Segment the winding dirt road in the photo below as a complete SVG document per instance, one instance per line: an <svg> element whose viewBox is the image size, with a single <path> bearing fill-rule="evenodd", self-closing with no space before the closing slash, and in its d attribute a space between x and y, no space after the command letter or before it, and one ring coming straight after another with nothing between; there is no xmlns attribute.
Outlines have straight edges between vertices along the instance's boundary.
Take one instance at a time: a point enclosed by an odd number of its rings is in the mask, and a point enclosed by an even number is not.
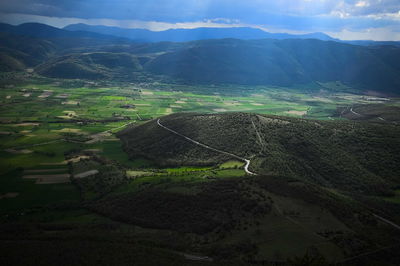
<svg viewBox="0 0 400 266"><path fill-rule="evenodd" d="M358 113L353 110L353 107L351 107L350 111L354 114L359 116L363 116L362 115Z"/></svg>
<svg viewBox="0 0 400 266"><path fill-rule="evenodd" d="M253 175L257 175L257 174L252 172L248 169L250 164L250 160L246 159L232 153L231 153L214 148L199 142L188 137L180 133L161 124L160 119L158 119L157 122L158 126L162 127L162 128L175 134L186 139L187 140L195 144L207 149L223 154L230 156L234 158L245 162L246 163L244 167L245 172L248 174Z"/></svg>

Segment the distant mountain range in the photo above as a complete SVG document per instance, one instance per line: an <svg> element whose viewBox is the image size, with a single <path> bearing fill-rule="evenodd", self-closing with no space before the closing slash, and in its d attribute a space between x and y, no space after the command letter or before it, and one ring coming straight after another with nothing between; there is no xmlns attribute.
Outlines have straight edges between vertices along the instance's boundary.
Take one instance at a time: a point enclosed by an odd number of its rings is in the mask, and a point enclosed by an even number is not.
<svg viewBox="0 0 400 266"><path fill-rule="evenodd" d="M66 30L77 32L89 32L129 39L142 42L160 42L164 41L175 42L183 42L199 40L232 38L245 40L264 39L276 39L280 40L285 39L315 39L325 41L333 41L346 43L350 44L367 46L374 45L383 45L400 46L400 42L392 41L381 41L363 40L345 41L331 37L324 33L319 32L306 34L270 33L257 28L245 27L219 28L205 28L183 29L173 29L162 31L152 31L144 29L130 29L117 27L103 26L95 26L84 24L72 24L62 28Z"/></svg>
<svg viewBox="0 0 400 266"><path fill-rule="evenodd" d="M115 36L146 42L159 42L163 41L178 42L184 42L198 40L231 38L247 40L254 39L304 39L335 40L337 40L323 33L314 33L299 35L295 35L284 33L270 33L259 29L247 27L217 28L205 28L183 29L173 29L162 31L153 31L142 29L129 29L116 27L102 26L94 26L83 24L72 24L64 27L65 30L74 31L82 31L91 32Z"/></svg>
<svg viewBox="0 0 400 266"><path fill-rule="evenodd" d="M31 37L44 38L85 38L108 39L121 39L123 38L87 31L69 31L50 26L45 24L37 23L27 23L21 24L17 26L9 25L11 24L0 23L0 32L11 33L11 34L20 35Z"/></svg>
<svg viewBox="0 0 400 266"><path fill-rule="evenodd" d="M140 42L112 35L82 31L70 31L35 23L30 23L17 26L0 24L0 71L22 71L28 67L35 68L35 72L48 77L63 78L133 80L138 77L151 75L196 84L233 84L256 85L294 86L316 82L340 82L357 89L378 91L400 95L400 47L386 43L375 43L371 46L367 42L357 45L336 41L324 41L313 38L301 39L297 38L275 39L270 38L241 40L236 38L214 39L218 31L225 32L220 34L250 37L265 33L259 30L246 28L218 29L171 30L171 36L184 36L179 34L183 32L187 38L194 38L194 32L201 33L211 39L186 42Z"/></svg>

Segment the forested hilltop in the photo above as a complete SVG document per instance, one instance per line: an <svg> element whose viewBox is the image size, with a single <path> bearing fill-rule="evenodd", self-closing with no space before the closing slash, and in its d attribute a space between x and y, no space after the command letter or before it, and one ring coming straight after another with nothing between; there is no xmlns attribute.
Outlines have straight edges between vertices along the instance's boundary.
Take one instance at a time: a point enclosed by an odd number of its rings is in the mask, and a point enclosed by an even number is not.
<svg viewBox="0 0 400 266"><path fill-rule="evenodd" d="M260 174L276 176L285 176L337 189L382 195L393 193L389 189L397 184L400 171L400 130L397 126L368 123L359 123L340 121L321 121L253 114L239 113L228 113L226 114L175 114L160 119L164 125L188 137L215 148L232 153L245 158L251 158L250 169ZM162 165L188 165L195 164L202 165L229 159L229 156L206 149L169 132L157 125L156 120L124 131L119 135L125 145L125 149L133 158L143 156L156 161Z"/></svg>
<svg viewBox="0 0 400 266"><path fill-rule="evenodd" d="M126 190L91 203L89 208L103 215L132 224L187 234L194 233L199 237L199 248L203 253L223 259L240 257L247 262L261 263L262 258L268 258L265 262L279 261L279 255L267 253L277 249L287 255L288 249L279 247L291 245L296 237L308 251L301 261L318 265L333 262L354 265L368 263L380 263L388 256L387 265L395 265L398 260L394 236L398 235L397 225L400 220L398 200L400 149L398 125L367 122L341 121L324 121L245 113L205 114L185 113L171 115L126 129L118 134L124 145L125 150L133 160L144 157L163 167L190 165L210 166L216 172L220 163L241 158L250 160L250 171L257 174L239 178L232 176L226 179L221 179L206 172L197 179L169 181L176 179L161 180L155 184L148 180L135 188L135 194ZM245 241L246 236L254 233L254 237ZM295 263L289 259L284 265ZM229 247L231 241L237 244ZM381 250L378 246L388 247Z"/></svg>

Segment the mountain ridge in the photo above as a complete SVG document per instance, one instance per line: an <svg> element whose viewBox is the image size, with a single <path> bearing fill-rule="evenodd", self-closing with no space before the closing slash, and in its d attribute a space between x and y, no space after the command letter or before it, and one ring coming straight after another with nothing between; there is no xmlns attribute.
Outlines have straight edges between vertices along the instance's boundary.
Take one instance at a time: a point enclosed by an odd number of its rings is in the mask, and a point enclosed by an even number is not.
<svg viewBox="0 0 400 266"><path fill-rule="evenodd" d="M65 27L62 29L73 31L82 31L93 32L122 37L137 40L151 42L171 41L172 42L183 42L210 39L217 39L232 38L248 40L251 39L263 39L267 38L274 39L291 39L297 38L304 39L313 38L323 40L337 40L321 32L295 35L286 33L272 33L264 31L260 29L249 27L228 27L224 28L210 27L202 27L191 29L170 29L162 31L153 31L145 29L133 29L105 26L93 26L81 23L79 24L72 24Z"/></svg>
<svg viewBox="0 0 400 266"><path fill-rule="evenodd" d="M72 32L36 24L28 24L18 27L0 23L0 33L2 37L0 43L2 61L1 68L5 71L21 71L27 67L36 67L37 73L59 78L67 78L96 79L100 78L134 80L138 72L161 79L174 80L178 82L189 82L199 84L220 84L263 85L283 87L292 87L320 82L338 82L356 90L381 92L395 95L400 93L400 47L380 45L370 46L362 46L333 41L323 41L315 39L274 39L244 40L228 38L224 39L213 39L184 42L174 42L142 43L117 37L99 36L84 32ZM96 62L78 59L90 53L96 53ZM28 36L21 34L28 28L40 28ZM132 57L131 68L126 65L122 56ZM115 64L104 67L111 58ZM74 70L66 76L68 68ZM17 35L9 32L21 29L17 31ZM48 37L31 37L36 36L50 36Z"/></svg>
<svg viewBox="0 0 400 266"><path fill-rule="evenodd" d="M4 32L12 34L26 36L26 37L47 38L58 38L63 37L61 38L69 37L76 38L81 37L103 39L122 39L118 37L102 34L92 32L78 31L69 31L41 23L24 23L16 26L4 23L0 23L0 32Z"/></svg>

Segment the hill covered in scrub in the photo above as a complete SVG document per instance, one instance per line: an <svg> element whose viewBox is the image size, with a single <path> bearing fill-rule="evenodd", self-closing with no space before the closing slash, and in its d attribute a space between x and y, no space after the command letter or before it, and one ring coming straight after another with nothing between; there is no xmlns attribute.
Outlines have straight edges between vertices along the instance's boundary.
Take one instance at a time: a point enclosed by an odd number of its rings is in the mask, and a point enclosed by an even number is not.
<svg viewBox="0 0 400 266"><path fill-rule="evenodd" d="M366 193L372 193L376 195L390 195L394 187L398 184L400 171L400 130L397 126L368 123L317 121L293 118L241 113L227 113L225 114L175 114L161 118L162 124L182 134L211 147L232 153L241 157L251 159L250 170L259 174L288 177L317 184L329 188ZM213 164L229 159L229 156L205 149L178 136L158 126L155 120L145 124L125 130L119 136L123 142L125 150L132 158L145 157L155 161L161 165L192 165Z"/></svg>
<svg viewBox="0 0 400 266"><path fill-rule="evenodd" d="M86 204L88 209L115 220L147 228L166 231L176 235L175 248L194 247L200 252L216 260L234 260L243 261L247 264L278 263L285 265L296 265L292 259L297 256L303 262L317 261L317 265L325 265L329 262L347 265L379 265L383 261L390 266L399 262L396 238L399 233L395 227L400 221L398 200L400 147L399 138L400 128L396 125L348 121L321 121L244 113L207 114L182 113L162 117L121 131L118 135L131 159L146 158L161 166L214 165L237 158L206 148L200 144L250 160L250 170L258 175L229 176L209 178L204 172L185 180L179 175L160 176L137 178L130 184L104 197Z"/></svg>

